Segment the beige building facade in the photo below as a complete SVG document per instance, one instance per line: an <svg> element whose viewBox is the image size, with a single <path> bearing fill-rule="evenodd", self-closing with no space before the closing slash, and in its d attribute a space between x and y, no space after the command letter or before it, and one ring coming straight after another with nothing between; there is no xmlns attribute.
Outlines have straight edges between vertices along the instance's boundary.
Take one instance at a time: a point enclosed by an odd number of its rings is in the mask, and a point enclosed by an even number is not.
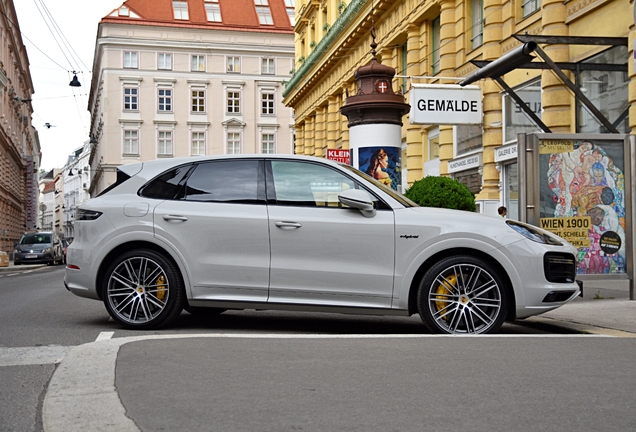
<svg viewBox="0 0 636 432"><path fill-rule="evenodd" d="M90 192L93 196L115 181L115 170L118 165L163 158L218 154L247 153L292 153L294 134L293 110L282 104L283 82L289 78L294 65L293 26L293 7L289 16L282 0L270 1L266 9L255 9L254 1L215 1L191 0L178 2L141 0L128 0L101 21L98 28L89 106L92 115L90 163L91 169ZM248 6L254 13L248 14Z"/></svg>
<svg viewBox="0 0 636 432"><path fill-rule="evenodd" d="M295 109L296 153L325 157L328 148L349 149L349 136L346 118L338 112L348 95L356 93L354 71L370 61L373 26L379 61L396 69L393 90L402 92L409 103L412 84L455 84L479 69L473 62L494 61L521 45L522 37L551 36L538 44L552 60L562 67L566 75L615 127L618 133L629 133L636 123L636 82L634 78L633 53L634 26L633 3L626 0L527 0L521 1L499 0L347 0L297 0L295 33L296 69L284 92L284 104ZM402 119L402 183L406 186L427 175L451 176L466 184L475 194L481 213L495 214L499 205L514 207L518 196L516 145L518 133L542 132L540 127L527 116L497 82L487 77L476 82L483 94L483 123L476 125L411 124L407 113ZM523 68L505 74L502 78L553 133L609 132L553 71L546 68ZM574 42L564 37L589 37ZM517 217L515 209L508 216Z"/></svg>

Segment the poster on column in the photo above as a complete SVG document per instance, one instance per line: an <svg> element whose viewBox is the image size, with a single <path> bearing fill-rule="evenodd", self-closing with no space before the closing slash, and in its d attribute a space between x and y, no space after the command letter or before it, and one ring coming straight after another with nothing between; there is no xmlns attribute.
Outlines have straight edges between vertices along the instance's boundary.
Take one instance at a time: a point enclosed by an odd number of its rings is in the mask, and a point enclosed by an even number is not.
<svg viewBox="0 0 636 432"><path fill-rule="evenodd" d="M626 266L625 157L623 140L581 139L539 139L540 195L540 226L566 239L578 249L578 274L621 274L627 272Z"/></svg>
<svg viewBox="0 0 636 432"><path fill-rule="evenodd" d="M365 172L378 181L390 187L395 190L400 190L401 182L401 149L397 147L386 146L382 147L363 147L358 149L359 170Z"/></svg>

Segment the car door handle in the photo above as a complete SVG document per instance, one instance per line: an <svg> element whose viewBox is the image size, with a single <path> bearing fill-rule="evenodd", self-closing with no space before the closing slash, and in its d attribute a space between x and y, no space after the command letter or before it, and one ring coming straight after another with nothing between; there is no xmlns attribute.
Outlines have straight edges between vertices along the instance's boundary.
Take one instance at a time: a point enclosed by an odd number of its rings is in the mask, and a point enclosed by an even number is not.
<svg viewBox="0 0 636 432"><path fill-rule="evenodd" d="M188 219L188 218L184 216L172 215L163 215L163 219L167 221L187 221Z"/></svg>
<svg viewBox="0 0 636 432"><path fill-rule="evenodd" d="M300 223L284 221L278 221L274 224L278 227L284 229L294 229L302 227Z"/></svg>

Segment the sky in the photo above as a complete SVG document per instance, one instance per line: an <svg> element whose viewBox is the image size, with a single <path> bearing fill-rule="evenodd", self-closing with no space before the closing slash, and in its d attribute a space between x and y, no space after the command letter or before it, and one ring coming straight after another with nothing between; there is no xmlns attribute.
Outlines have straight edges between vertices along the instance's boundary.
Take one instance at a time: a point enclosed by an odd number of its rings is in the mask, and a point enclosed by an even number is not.
<svg viewBox="0 0 636 432"><path fill-rule="evenodd" d="M90 114L87 109L90 90L92 64L96 38L97 27L100 20L122 4L125 0L90 0L86 1L68 0L13 0L24 44L27 50L34 91L32 102L33 109L32 124L38 131L42 155L41 168L48 170L55 168L62 168L67 162L69 155L82 146L89 139L90 125ZM70 87L69 84L73 77L74 70L82 87ZM52 127L46 128L47 122Z"/></svg>

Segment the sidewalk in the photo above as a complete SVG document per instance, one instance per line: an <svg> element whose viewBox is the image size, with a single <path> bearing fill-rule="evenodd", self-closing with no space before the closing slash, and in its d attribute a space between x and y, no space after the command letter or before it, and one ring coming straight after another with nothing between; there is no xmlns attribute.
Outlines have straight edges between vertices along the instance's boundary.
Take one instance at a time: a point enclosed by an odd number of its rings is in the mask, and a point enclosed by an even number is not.
<svg viewBox="0 0 636 432"><path fill-rule="evenodd" d="M0 272L14 271L35 269L48 266L46 265L48 264L37 264L19 265L15 266L13 261L9 261L9 266L1 267L0 268Z"/></svg>

